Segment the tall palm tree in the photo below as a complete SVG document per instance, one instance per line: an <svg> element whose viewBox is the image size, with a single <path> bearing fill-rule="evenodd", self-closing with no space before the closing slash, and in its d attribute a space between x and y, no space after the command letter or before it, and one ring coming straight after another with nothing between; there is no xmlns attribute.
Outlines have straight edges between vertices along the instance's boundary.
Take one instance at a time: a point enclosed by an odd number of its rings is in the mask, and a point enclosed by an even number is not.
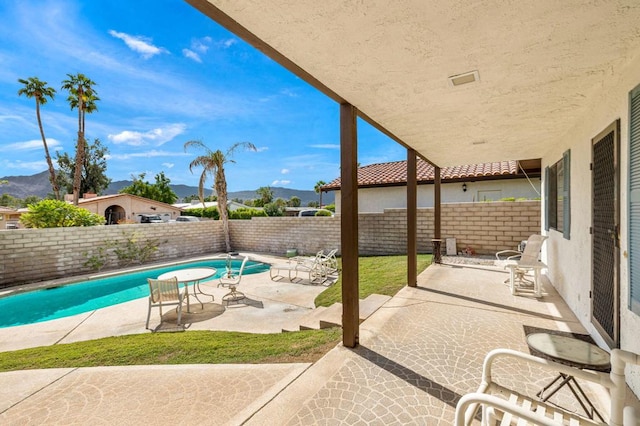
<svg viewBox="0 0 640 426"><path fill-rule="evenodd" d="M214 189L217 195L217 199L219 215L223 226L223 230L227 252L231 251L227 206L227 185L224 168L225 163L234 162L231 157L236 149L243 148L256 152L256 148L251 142L241 142L233 144L224 154L221 150L213 151L202 142L193 140L185 143L184 146L185 151L190 147L196 147L204 150L205 154L197 156L189 165L190 172L195 167L203 167L199 182L199 198L204 204L204 185L207 175L211 174L214 178Z"/></svg>
<svg viewBox="0 0 640 426"><path fill-rule="evenodd" d="M319 180L314 187L314 191L320 195L319 201L319 205L318 207L322 208L322 189L321 191L322 186L326 185L326 182Z"/></svg>
<svg viewBox="0 0 640 426"><path fill-rule="evenodd" d="M79 198L81 182L82 170L86 148L85 133L85 114L94 112L98 109L96 103L99 99L93 87L97 84L83 74L79 73L75 75L67 74L69 78L63 81L62 89L69 91L68 101L72 110L77 108L78 112L78 138L76 147L75 166L73 184L73 203L77 206Z"/></svg>
<svg viewBox="0 0 640 426"><path fill-rule="evenodd" d="M56 91L52 87L48 87L46 82L41 81L36 77L30 77L27 79L18 79L18 82L24 85L18 92L18 95L24 95L28 98L35 98L36 104L36 115L41 136L44 147L46 160L48 165L49 173L49 179L51 183L53 192L56 199L60 199L59 189L53 164L49 151L41 120L40 109L40 105L46 104L48 98L53 99Z"/></svg>

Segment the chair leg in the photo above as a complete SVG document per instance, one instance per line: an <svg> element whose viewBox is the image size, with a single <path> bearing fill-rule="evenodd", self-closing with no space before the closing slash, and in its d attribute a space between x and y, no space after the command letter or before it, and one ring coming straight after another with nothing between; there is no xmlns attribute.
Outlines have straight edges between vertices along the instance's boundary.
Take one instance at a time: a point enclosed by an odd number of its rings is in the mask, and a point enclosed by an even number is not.
<svg viewBox="0 0 640 426"><path fill-rule="evenodd" d="M177 312L177 326L181 326L181 322L182 306L182 301L181 299L179 305L178 303Z"/></svg>
<svg viewBox="0 0 640 426"><path fill-rule="evenodd" d="M146 329L149 329L149 324L151 312L151 300L149 300L148 313L146 323Z"/></svg>

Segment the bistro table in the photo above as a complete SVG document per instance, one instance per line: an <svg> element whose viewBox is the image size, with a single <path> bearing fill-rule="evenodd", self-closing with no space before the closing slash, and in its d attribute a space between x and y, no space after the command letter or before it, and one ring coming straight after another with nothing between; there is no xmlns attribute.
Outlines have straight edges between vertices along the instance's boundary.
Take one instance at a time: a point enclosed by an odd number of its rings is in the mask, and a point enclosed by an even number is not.
<svg viewBox="0 0 640 426"><path fill-rule="evenodd" d="M571 367L599 371L610 371L610 357L609 353L592 343L572 337L548 333L534 333L527 336L527 343L530 348L540 353L542 357ZM565 373L560 373L557 377L540 391L537 395L542 401L546 401L565 385L567 385L589 418L593 419L595 413L603 423L604 420L577 382L574 377ZM543 395L546 391L555 386L548 395Z"/></svg>
<svg viewBox="0 0 640 426"><path fill-rule="evenodd" d="M158 279L163 280L170 279L175 277L179 283L183 283L185 288L187 304L187 312L192 313L190 310L189 296L193 295L196 299L201 304L201 308L204 308L203 303L198 297L198 293L209 296L214 300L214 295L203 292L200 288L200 282L213 276L218 272L215 268L205 267L201 267L197 268L190 268L172 271L161 274ZM189 293L189 284L192 283L192 294Z"/></svg>

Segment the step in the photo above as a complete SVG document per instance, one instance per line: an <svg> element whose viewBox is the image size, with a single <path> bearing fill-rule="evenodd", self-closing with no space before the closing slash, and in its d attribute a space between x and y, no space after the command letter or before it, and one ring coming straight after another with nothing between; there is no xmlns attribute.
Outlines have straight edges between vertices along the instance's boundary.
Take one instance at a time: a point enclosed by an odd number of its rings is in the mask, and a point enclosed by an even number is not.
<svg viewBox="0 0 640 426"><path fill-rule="evenodd" d="M365 320L375 312L391 298L391 296L382 295L378 294L371 294L365 300L360 300L359 305L359 320L361 324Z"/></svg>
<svg viewBox="0 0 640 426"><path fill-rule="evenodd" d="M335 303L325 310L320 320L319 325L321 329L337 327L342 327L342 317L343 307L341 303Z"/></svg>
<svg viewBox="0 0 640 426"><path fill-rule="evenodd" d="M314 322L318 324L314 329L319 329L319 321L318 317L322 314L320 313L327 309L326 307L320 307L313 309L301 317L297 319L288 326L282 328L282 332L288 332L299 331L303 329L299 324L313 324Z"/></svg>
<svg viewBox="0 0 640 426"><path fill-rule="evenodd" d="M327 314L326 312L332 307L318 307L312 311L312 315L307 315L302 318L298 321L300 330L316 330L322 328L320 322Z"/></svg>

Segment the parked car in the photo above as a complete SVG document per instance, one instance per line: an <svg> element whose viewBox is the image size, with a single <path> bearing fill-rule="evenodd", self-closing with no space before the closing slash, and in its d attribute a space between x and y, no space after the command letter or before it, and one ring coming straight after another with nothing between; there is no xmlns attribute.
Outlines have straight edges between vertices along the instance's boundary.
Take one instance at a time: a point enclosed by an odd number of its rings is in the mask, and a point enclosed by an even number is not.
<svg viewBox="0 0 640 426"><path fill-rule="evenodd" d="M158 215L152 215L142 214L144 215L140 215L140 223L163 223L163 222L162 218Z"/></svg>
<svg viewBox="0 0 640 426"><path fill-rule="evenodd" d="M322 216L334 216L333 212L329 210L325 209L307 209L303 210L298 213L298 217L303 217ZM317 212L322 212L318 216Z"/></svg>
<svg viewBox="0 0 640 426"><path fill-rule="evenodd" d="M193 216L179 216L176 218L176 222L198 222L201 220L197 217Z"/></svg>

